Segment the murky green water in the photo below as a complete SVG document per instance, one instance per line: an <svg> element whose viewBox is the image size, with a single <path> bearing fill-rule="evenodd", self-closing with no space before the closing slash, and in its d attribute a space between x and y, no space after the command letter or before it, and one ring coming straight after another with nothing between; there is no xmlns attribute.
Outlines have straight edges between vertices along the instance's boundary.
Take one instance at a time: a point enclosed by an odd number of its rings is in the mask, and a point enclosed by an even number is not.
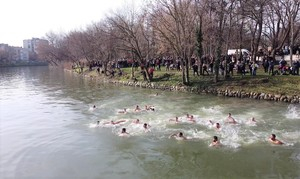
<svg viewBox="0 0 300 179"><path fill-rule="evenodd" d="M281 103L190 94L159 91L137 88L119 87L98 83L93 80L84 79L70 73L45 67L25 67L21 68L0 68L0 178L300 178L300 106ZM278 147L267 142L271 133L275 133L279 139L286 144ZM180 141L173 138L169 139L170 134L179 132L183 132L190 140ZM142 108L146 105L155 105L155 111L149 111L133 112L136 104ZM223 146L219 148L209 147L214 135L218 136ZM236 126L224 122L229 111L238 122ZM118 134L124 126L130 134L130 137L119 137ZM188 113L194 115L196 123L188 122L184 116ZM207 121L220 122L222 128L218 131ZM118 125L103 124L112 120L127 120ZM143 123L151 124L150 132L144 132ZM174 116L179 116L180 123L168 122ZM123 114L117 112L126 107L129 113ZM256 117L257 124L249 122L250 117ZM142 124L135 124L131 122L139 118ZM93 105L98 107L91 111ZM95 125L99 119L100 125ZM158 96L153 95L158 92Z"/></svg>

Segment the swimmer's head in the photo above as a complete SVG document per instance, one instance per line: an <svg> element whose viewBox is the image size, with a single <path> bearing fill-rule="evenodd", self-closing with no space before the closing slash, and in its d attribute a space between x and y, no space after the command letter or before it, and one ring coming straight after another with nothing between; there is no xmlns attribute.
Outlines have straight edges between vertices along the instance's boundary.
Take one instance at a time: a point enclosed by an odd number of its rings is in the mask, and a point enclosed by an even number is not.
<svg viewBox="0 0 300 179"><path fill-rule="evenodd" d="M183 133L181 132L179 132L179 137L183 137Z"/></svg>
<svg viewBox="0 0 300 179"><path fill-rule="evenodd" d="M94 108L96 108L95 104L93 107Z"/></svg>
<svg viewBox="0 0 300 179"><path fill-rule="evenodd" d="M144 123L143 127L146 128L147 128L148 124L147 126L147 123Z"/></svg>
<svg viewBox="0 0 300 179"><path fill-rule="evenodd" d="M274 140L276 139L276 135L275 134L271 134L271 139Z"/></svg>
<svg viewBox="0 0 300 179"><path fill-rule="evenodd" d="M216 123L216 127L219 128L220 128L220 124L218 123Z"/></svg>
<svg viewBox="0 0 300 179"><path fill-rule="evenodd" d="M126 128L122 128L122 133L126 133Z"/></svg>
<svg viewBox="0 0 300 179"><path fill-rule="evenodd" d="M227 114L230 116L231 116L231 113Z"/></svg>
<svg viewBox="0 0 300 179"><path fill-rule="evenodd" d="M100 121L98 119L97 123L99 126Z"/></svg>
<svg viewBox="0 0 300 179"><path fill-rule="evenodd" d="M218 137L217 136L213 136L213 140L214 142L218 141Z"/></svg>

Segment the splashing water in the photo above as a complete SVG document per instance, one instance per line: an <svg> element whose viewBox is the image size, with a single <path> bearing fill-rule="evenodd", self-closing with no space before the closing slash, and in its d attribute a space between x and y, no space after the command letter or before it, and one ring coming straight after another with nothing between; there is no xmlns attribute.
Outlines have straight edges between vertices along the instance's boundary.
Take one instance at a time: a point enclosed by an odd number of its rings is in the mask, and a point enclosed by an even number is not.
<svg viewBox="0 0 300 179"><path fill-rule="evenodd" d="M130 107L126 106L129 111L125 114L119 114L114 111L108 119L102 119L100 125L98 126L93 123L89 123L89 128L111 128L113 133L116 135L120 134L122 128L126 128L127 132L129 132L131 136L148 136L160 140L165 139L172 134L180 132L183 132L188 139L195 141L203 141L208 144L210 143L214 135L218 136L222 144L227 147L237 149L243 146L253 145L254 143L266 142L271 133L275 133L288 142L285 144L292 145L300 136L299 131L291 133L292 137L287 137L288 135L282 130L274 129L270 131L266 131L262 130L266 127L265 118L263 121L263 113L250 111L234 116L239 124L229 124L225 121L227 114L222 106L209 106L200 108L199 114L193 114L195 122L189 121L185 114L179 115L167 111L160 103L156 105L156 111L150 111L142 110L136 113L130 105ZM104 124L104 123L112 120L116 121L119 120L126 120L126 122L114 125L110 124ZM143 127L144 122L148 124L152 127L146 131ZM295 117L296 110L296 106L290 107L289 105L289 111L293 111ZM177 116L179 120L178 122L170 121L168 120L175 117ZM215 123L219 123L222 128L216 130ZM252 116L256 116L257 122L250 121ZM134 122L137 118L141 121L137 124ZM112 110L117 111L118 109Z"/></svg>
<svg viewBox="0 0 300 179"><path fill-rule="evenodd" d="M286 118L291 119L300 119L300 107L296 105L289 105L287 111L285 115Z"/></svg>

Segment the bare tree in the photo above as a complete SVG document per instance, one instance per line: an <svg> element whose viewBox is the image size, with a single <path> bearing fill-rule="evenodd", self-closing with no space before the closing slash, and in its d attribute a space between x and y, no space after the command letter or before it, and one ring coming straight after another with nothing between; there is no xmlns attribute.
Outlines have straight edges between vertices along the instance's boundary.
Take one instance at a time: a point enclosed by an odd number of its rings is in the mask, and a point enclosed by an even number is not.
<svg viewBox="0 0 300 179"><path fill-rule="evenodd" d="M153 0L140 12L135 11L134 7L125 7L128 9L110 15L104 19L90 26L85 30L71 32L65 35L50 33L47 36L50 43L41 47L42 51L40 55L45 59L53 64L57 64L63 61L70 61L78 65L82 65L80 60L85 60L89 62L97 61L103 63L105 74L108 69L109 64L116 60L120 56L130 56L142 66L145 76L145 80L151 81L152 79L148 71L148 62L158 56L171 56L176 58L180 61L182 69L182 83L187 85L190 84L189 73L191 59L196 52L201 60L203 55L207 55L214 60L214 80L216 83L219 79L219 68L222 57L229 48L251 48L252 56L252 60L255 62L259 46L272 46L272 56L285 45L289 44L291 55L293 52L293 48L300 34L300 17L299 12L300 0ZM134 72L132 67L132 78L134 78ZM227 71L225 66L225 76ZM200 66L202 66L202 60Z"/></svg>
<svg viewBox="0 0 300 179"><path fill-rule="evenodd" d="M257 54L260 43L263 30L263 21L265 10L267 3L269 3L269 0L242 0L244 1L240 1L245 5L241 6L244 8L242 10L247 18L245 24L246 22L246 29L247 27L250 31L251 37L251 43L252 61L256 61Z"/></svg>
<svg viewBox="0 0 300 179"><path fill-rule="evenodd" d="M297 19L298 14L300 6L300 1L298 0L284 0L283 5L284 6L286 10L286 14L288 14L288 17L290 25L290 41L289 45L290 53L290 62L291 66L293 64L293 60L292 55L293 57L293 51L294 41L300 30L299 25L297 29L295 29L295 23L300 19Z"/></svg>
<svg viewBox="0 0 300 179"><path fill-rule="evenodd" d="M224 50L223 43L224 45L225 40L224 38L225 28L228 23L228 18L229 20L233 20L230 16L229 19L226 15L231 13L233 6L234 1L226 0L206 0L208 1L203 1L204 5L204 7L209 13L209 18L211 22L212 23L210 28L215 30L210 32L215 37L214 42L215 50L214 71L214 82L218 82L219 80L219 72L220 64ZM231 25L230 22L229 25Z"/></svg>
<svg viewBox="0 0 300 179"><path fill-rule="evenodd" d="M196 28L195 4L193 0L174 0L170 1L166 0L156 0L153 5L152 20L153 27L157 36L157 41L166 45L170 47L180 59L182 67L182 80L183 84L189 84L189 65L190 59L194 53Z"/></svg>
<svg viewBox="0 0 300 179"><path fill-rule="evenodd" d="M196 21L196 53L198 57L199 63L200 61L198 68L200 75L203 75L203 68L204 58L203 41L203 16L204 12L202 8L201 3L200 4L199 0L195 0L196 16L197 20Z"/></svg>
<svg viewBox="0 0 300 179"><path fill-rule="evenodd" d="M91 46L91 38L89 38L89 35L85 32L87 31L72 31L68 34L67 39L68 45L71 56L78 60L84 60L88 62L88 63L92 62L93 58Z"/></svg>
<svg viewBox="0 0 300 179"><path fill-rule="evenodd" d="M151 81L153 77L148 74L148 68L146 58L149 54L149 40L148 33L144 31L147 27L147 23L145 22L146 18L142 15L138 14L133 10L126 14L116 13L112 16L108 18L108 23L116 30L112 33L110 33L114 38L118 40L118 50L126 51L126 52L134 54L134 56L139 63L144 67L143 72L144 70L145 77L144 75L145 80Z"/></svg>
<svg viewBox="0 0 300 179"><path fill-rule="evenodd" d="M87 31L89 42L91 54L91 58L99 64L103 65L103 71L107 76L108 66L109 62L113 63L117 56L116 47L116 43L117 43L111 35L110 33L114 31L105 21L93 24L87 28Z"/></svg>
<svg viewBox="0 0 300 179"><path fill-rule="evenodd" d="M57 66L64 62L69 62L67 61L75 62L74 59L71 59L69 58L68 49L65 42L65 36L61 34L56 34L52 32L50 32L46 34L46 39L48 39L49 43L50 44L43 44L38 47L39 55L38 53L38 58L44 60L53 65L55 65Z"/></svg>

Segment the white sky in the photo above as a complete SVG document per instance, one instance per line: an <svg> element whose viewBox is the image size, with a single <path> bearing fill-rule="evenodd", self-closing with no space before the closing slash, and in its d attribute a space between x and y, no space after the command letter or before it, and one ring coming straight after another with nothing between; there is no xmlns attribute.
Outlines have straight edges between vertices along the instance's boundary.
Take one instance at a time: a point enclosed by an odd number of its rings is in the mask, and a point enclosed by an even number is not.
<svg viewBox="0 0 300 179"><path fill-rule="evenodd" d="M56 33L65 32L76 29L83 28L94 22L98 22L108 14L119 9L124 10L124 8L133 2L136 6L138 2L142 2L142 0L1 0L0 4L1 8L0 13L0 43L8 44L11 46L23 46L23 39L31 39L32 37L41 38L47 33L51 31Z"/></svg>

